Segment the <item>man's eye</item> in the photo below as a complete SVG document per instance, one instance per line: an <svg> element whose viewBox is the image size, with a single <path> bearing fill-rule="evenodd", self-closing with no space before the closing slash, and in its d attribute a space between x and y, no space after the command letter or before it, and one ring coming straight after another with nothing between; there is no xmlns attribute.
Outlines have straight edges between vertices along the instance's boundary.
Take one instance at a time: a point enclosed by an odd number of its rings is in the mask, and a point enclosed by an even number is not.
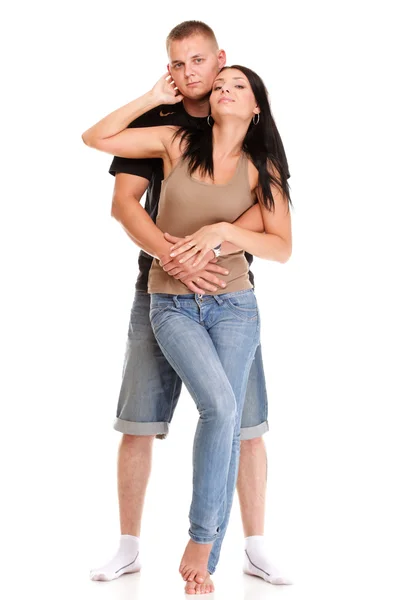
<svg viewBox="0 0 395 600"><path fill-rule="evenodd" d="M173 64L173 68L177 68L176 69L180 67L181 65L181 63L178 63L174 65Z"/></svg>
<svg viewBox="0 0 395 600"><path fill-rule="evenodd" d="M203 59L201 58L196 58L195 61L197 63L199 63L203 61Z"/></svg>

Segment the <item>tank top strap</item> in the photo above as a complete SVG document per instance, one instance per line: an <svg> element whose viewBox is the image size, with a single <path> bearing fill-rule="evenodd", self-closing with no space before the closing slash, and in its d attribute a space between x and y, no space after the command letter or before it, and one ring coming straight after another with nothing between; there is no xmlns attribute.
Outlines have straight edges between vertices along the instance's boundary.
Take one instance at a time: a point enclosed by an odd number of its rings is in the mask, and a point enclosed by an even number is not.
<svg viewBox="0 0 395 600"><path fill-rule="evenodd" d="M236 171L234 178L234 182L238 181L243 183L247 182L249 186L249 178L248 167L249 159L246 153L242 152L237 166Z"/></svg>
<svg viewBox="0 0 395 600"><path fill-rule="evenodd" d="M182 176L182 173L187 173L187 161L181 156L176 164L172 169L168 175L168 176L162 181L167 183L168 180L175 177Z"/></svg>

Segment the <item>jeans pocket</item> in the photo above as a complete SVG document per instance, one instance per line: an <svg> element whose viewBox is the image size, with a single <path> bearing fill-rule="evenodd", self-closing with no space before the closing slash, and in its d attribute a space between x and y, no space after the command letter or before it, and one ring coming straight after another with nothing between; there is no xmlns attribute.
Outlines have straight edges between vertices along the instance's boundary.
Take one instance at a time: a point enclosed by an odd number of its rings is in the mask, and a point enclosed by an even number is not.
<svg viewBox="0 0 395 600"><path fill-rule="evenodd" d="M256 298L252 292L247 294L238 294L227 298L226 303L227 307L232 313L245 320L256 320L258 317L258 308Z"/></svg>

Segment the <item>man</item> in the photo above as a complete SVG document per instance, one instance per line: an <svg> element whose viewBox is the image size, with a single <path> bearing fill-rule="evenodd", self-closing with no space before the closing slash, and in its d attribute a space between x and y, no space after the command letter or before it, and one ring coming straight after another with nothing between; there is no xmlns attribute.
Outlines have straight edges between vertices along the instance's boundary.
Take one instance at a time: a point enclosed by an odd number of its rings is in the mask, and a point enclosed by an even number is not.
<svg viewBox="0 0 395 600"><path fill-rule="evenodd" d="M136 293L131 315L127 350L116 421L114 427L123 434L119 449L118 470L118 489L120 513L121 539L119 550L110 563L91 572L92 579L109 581L123 574L140 570L139 539L144 499L150 473L153 441L155 437L165 438L181 391L181 381L160 352L152 332L149 319L149 296L147 292L147 279L153 256L160 258L163 268L187 285L192 292L202 293L206 290L214 291L223 285L219 277L225 272L216 263L212 251L198 271L191 266L192 260L182 265L170 256L170 248L177 239L163 233L155 226L161 182L163 177L161 160L134 160L115 157L109 170L115 177L112 214L122 225L133 241L141 248ZM173 104L150 107L150 93L142 97L146 113L130 125L136 127L190 124L199 127L207 126L209 111L208 99L213 81L226 60L225 52L219 49L213 32L206 24L196 21L187 21L175 27L166 39L169 58L168 71L180 95ZM240 463L237 487L245 536L245 558L244 571L261 577L271 583L289 583L268 560L263 537L266 482L266 453L262 435L268 430L266 389L260 347L251 369L242 422ZM198 573L194 580L187 582L186 591L191 594L211 591L213 586L209 576L214 571L223 539L225 524L213 546L208 567L209 573ZM240 226L259 232L264 228L259 207L254 206L235 222ZM147 191L145 210L139 203L142 196ZM248 262L252 263L252 256L246 255Z"/></svg>

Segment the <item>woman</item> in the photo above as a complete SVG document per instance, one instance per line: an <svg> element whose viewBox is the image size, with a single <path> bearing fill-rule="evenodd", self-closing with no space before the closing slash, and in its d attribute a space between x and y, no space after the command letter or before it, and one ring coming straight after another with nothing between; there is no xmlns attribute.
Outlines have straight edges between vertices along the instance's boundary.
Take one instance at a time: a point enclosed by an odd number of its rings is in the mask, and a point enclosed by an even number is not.
<svg viewBox="0 0 395 600"><path fill-rule="evenodd" d="M207 571L212 574L218 561L221 542L227 526L237 478L240 422L249 370L259 341L259 317L256 301L248 275L248 264L244 256L244 250L259 257L285 262L291 253L291 231L286 159L283 155L263 82L255 73L245 67L235 66L222 69L214 83L210 100L211 112L207 127L197 130L158 127L141 129L125 129L129 123L145 111L139 99L119 109L95 125L83 135L85 143L100 150L128 158L162 158L164 172L157 224L159 228L183 239L174 245L173 256L184 254L180 261L202 264L216 254L222 266L229 268L226 291L219 294L196 295L164 270L156 258L151 267L148 290L151 295L151 321L153 330L164 355L183 380L196 403L200 415L194 442L193 495L190 512L190 539L181 562L180 571L184 579L207 583ZM265 234L247 231L231 223L258 200L265 225ZM181 99L169 80L168 84L174 103ZM221 245L226 242L227 255L221 257ZM202 591L211 591L207 585Z"/></svg>

